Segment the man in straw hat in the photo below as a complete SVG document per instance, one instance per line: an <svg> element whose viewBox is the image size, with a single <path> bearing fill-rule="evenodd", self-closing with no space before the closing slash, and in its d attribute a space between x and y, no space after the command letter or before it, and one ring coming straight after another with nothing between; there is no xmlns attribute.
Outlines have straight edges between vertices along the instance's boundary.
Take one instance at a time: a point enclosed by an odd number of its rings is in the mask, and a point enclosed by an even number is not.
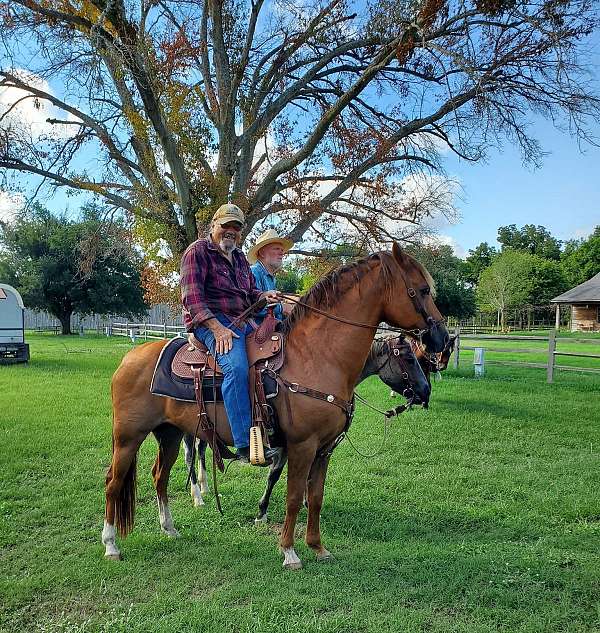
<svg viewBox="0 0 600 633"><path fill-rule="evenodd" d="M257 288L247 260L240 248L241 234L245 221L243 213L235 204L224 204L217 210L212 219L209 238L197 240L186 249L181 262L181 287L184 322L187 331L203 342L216 358L224 373L222 392L225 407L240 461L249 462L249 433L251 425L251 407L248 389L248 364L244 336L250 332L250 326L231 327L232 322L256 301L264 297L269 301L275 301L280 297L276 291L263 292ZM269 464L277 453L276 449L265 448L265 460Z"/></svg>
<svg viewBox="0 0 600 633"><path fill-rule="evenodd" d="M293 247L293 241L279 236L276 230L272 229L268 229L259 237L254 245L248 253L248 260L252 264L251 269L255 279L257 287L264 291L276 290L275 274L281 269L284 255ZM279 320L283 319L284 309L280 303L275 309L274 314ZM255 316L256 320L260 322L266 315L266 308Z"/></svg>

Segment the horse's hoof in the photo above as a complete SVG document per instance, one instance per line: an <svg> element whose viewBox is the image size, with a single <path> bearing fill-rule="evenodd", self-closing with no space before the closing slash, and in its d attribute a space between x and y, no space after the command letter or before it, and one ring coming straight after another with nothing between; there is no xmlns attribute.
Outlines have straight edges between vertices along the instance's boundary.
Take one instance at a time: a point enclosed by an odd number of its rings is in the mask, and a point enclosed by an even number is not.
<svg viewBox="0 0 600 633"><path fill-rule="evenodd" d="M265 515L264 515L260 517L256 517L254 520L255 525L258 526L262 525L266 525L268 520L266 513Z"/></svg>
<svg viewBox="0 0 600 633"><path fill-rule="evenodd" d="M201 498L193 498L193 503L194 507L201 507L205 505L205 504L204 500L200 497Z"/></svg>
<svg viewBox="0 0 600 633"><path fill-rule="evenodd" d="M316 556L316 560L320 562L323 561L333 561L334 559L333 555L328 551L324 549L320 552L318 552Z"/></svg>
<svg viewBox="0 0 600 633"><path fill-rule="evenodd" d="M292 570L293 571L302 569L302 564L299 560L298 562L291 562L287 563L285 562L283 563L283 567L288 570Z"/></svg>
<svg viewBox="0 0 600 633"><path fill-rule="evenodd" d="M180 537L180 533L174 528L168 530L163 528L162 530L164 534L168 536L170 538L178 538Z"/></svg>
<svg viewBox="0 0 600 633"><path fill-rule="evenodd" d="M105 554L105 559L107 560L118 561L122 560L122 555L119 553L115 553L111 554Z"/></svg>
<svg viewBox="0 0 600 633"><path fill-rule="evenodd" d="M298 570L302 569L302 564L300 559L297 555L293 547L291 548L282 548L282 553L284 554L284 558L283 567L289 570Z"/></svg>

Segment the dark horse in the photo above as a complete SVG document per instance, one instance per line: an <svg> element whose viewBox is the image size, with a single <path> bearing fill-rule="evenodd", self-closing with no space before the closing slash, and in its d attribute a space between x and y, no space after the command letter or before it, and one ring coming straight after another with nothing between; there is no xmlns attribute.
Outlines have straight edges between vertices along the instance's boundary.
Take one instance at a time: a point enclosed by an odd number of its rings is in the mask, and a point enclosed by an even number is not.
<svg viewBox="0 0 600 633"><path fill-rule="evenodd" d="M370 376L377 375L393 392L403 394L411 404L421 404L427 408L431 390L430 384L414 352L411 340L402 336L388 336L374 341L356 386ZM208 492L205 455L207 444L204 440L197 440L192 434L186 434L184 438L185 461L190 476L190 492L195 506L205 505L202 494ZM259 502L259 509L255 523L266 523L268 507L273 488L279 480L287 460L285 448L271 465L265 491ZM194 442L198 447L198 477L194 467Z"/></svg>
<svg viewBox="0 0 600 633"><path fill-rule="evenodd" d="M391 252L381 252L335 270L315 285L302 299L285 322L286 357L279 376L291 386L288 390L281 388L274 402L288 455L286 517L280 539L285 568L298 569L302 565L294 549L294 529L306 489L308 504L306 542L320 561L331 556L321 543L320 516L330 448L348 424L348 410L354 388L368 355L377 325L382 321L399 328L421 331L427 352L443 351L449 336L431 293L433 282L426 270L395 243ZM170 470L176 458L183 433L196 433L197 411L196 405L151 395L149 388L154 367L165 341L156 341L136 347L125 356L112 381L113 423L113 456L106 480L106 508L102 540L107 558L120 558L116 543L116 530L124 537L133 527L135 503L136 457L141 442L152 432L158 440L159 450L152 471L158 499L161 529L171 536L177 535L168 506L167 487ZM222 405L217 408L215 424L219 435L228 446L232 444L231 431ZM292 388L295 384L332 395L334 402L313 398Z"/></svg>

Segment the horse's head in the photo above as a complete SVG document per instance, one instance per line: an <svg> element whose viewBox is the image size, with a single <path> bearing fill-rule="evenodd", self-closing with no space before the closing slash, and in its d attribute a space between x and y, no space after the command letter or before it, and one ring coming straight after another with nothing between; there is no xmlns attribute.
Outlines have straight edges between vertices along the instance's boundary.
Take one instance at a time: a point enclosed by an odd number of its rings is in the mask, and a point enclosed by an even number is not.
<svg viewBox="0 0 600 633"><path fill-rule="evenodd" d="M416 357L410 344L403 336L386 339L380 352L387 360L378 372L380 379L395 392L401 394L410 401L427 407L431 391L431 388Z"/></svg>
<svg viewBox="0 0 600 633"><path fill-rule="evenodd" d="M454 335L449 338L449 340L444 349L439 355L437 366L438 371L443 371L447 369L448 365L451 355L454 350L456 339L456 335Z"/></svg>
<svg viewBox="0 0 600 633"><path fill-rule="evenodd" d="M422 334L422 340L427 351L433 353L443 352L449 340L449 335L442 316L434 302L434 284L430 275L421 264L402 250L398 244L394 243L392 251L393 264L389 266L388 272L391 277L387 299L384 306L384 320L391 325L410 330L419 330Z"/></svg>

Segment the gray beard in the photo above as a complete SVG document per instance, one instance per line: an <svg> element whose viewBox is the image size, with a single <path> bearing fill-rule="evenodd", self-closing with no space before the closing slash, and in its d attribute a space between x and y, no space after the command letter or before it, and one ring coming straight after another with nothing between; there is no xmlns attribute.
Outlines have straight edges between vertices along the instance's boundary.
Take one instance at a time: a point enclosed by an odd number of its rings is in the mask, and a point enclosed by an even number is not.
<svg viewBox="0 0 600 633"><path fill-rule="evenodd" d="M235 248L236 248L235 244L228 244L226 245L222 239L219 244L220 247L222 251L228 254L232 253Z"/></svg>
<svg viewBox="0 0 600 633"><path fill-rule="evenodd" d="M277 273L282 267L283 263L279 263L273 264L267 260L263 262L263 263L268 270L274 273Z"/></svg>

